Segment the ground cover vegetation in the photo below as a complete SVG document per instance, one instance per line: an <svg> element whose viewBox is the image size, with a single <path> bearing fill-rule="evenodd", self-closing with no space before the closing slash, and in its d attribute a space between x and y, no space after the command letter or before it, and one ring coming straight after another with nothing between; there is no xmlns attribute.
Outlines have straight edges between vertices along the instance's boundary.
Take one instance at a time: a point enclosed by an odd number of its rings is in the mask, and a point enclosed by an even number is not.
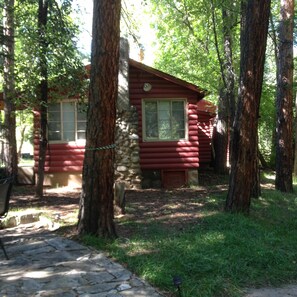
<svg viewBox="0 0 297 297"><path fill-rule="evenodd" d="M212 175L209 180L206 175L204 181L207 186L203 186L193 189L182 189L170 191L149 190L128 192L126 214L122 217L116 219L120 237L113 241L100 239L92 236L84 236L83 242L105 251L113 258L120 262L164 292L166 296L179 296L177 289L173 284L173 276L180 276L182 280L181 291L183 297L243 296L244 288L267 286L276 286L289 283L297 279L296 269L297 253L295 248L297 220L297 202L296 195L282 193L273 189L274 175L267 175L261 179L263 188L262 195L259 199L254 199L249 216L227 213L223 211L227 187L226 178L224 182Z"/></svg>

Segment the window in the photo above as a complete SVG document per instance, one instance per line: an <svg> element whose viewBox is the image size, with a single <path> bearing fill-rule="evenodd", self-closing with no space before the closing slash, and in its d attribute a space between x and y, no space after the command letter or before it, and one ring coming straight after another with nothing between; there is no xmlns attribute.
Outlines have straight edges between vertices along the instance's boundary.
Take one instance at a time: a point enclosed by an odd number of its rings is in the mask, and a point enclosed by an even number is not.
<svg viewBox="0 0 297 297"><path fill-rule="evenodd" d="M185 139L186 137L186 132L185 107L186 101L181 99L173 99L171 100L144 100L143 103L143 130L144 140L149 141L165 141Z"/></svg>
<svg viewBox="0 0 297 297"><path fill-rule="evenodd" d="M48 106L48 137L49 141L65 141L67 142L81 140L85 140L86 120L86 104L82 103L74 102L61 102L59 103L53 103Z"/></svg>

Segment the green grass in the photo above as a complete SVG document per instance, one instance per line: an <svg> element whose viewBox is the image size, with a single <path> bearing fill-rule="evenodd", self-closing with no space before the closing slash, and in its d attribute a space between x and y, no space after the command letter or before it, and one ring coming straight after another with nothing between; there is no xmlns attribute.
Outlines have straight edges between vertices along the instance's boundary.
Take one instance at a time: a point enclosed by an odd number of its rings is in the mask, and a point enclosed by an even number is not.
<svg viewBox="0 0 297 297"><path fill-rule="evenodd" d="M225 193L209 197L208 201L201 209L202 218L195 224L190 224L180 230L176 228L170 228L153 220L143 223L137 223L126 219L124 223L135 231L126 239L120 238L114 241L105 241L88 235L83 239L85 243L106 251L114 258L161 290L169 292L174 296L178 296L177 292L172 283L172 277L178 274L182 279L182 297L213 297L242 296L244 287L276 286L297 280L297 194L285 194L272 190L262 190L262 198L253 200L249 218L242 215L225 213L221 211L225 198Z"/></svg>

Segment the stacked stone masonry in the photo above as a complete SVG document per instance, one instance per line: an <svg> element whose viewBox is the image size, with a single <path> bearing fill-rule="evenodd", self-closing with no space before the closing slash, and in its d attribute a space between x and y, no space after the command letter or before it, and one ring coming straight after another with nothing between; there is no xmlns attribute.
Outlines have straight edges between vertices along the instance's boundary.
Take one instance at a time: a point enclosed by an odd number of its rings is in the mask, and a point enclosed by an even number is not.
<svg viewBox="0 0 297 297"><path fill-rule="evenodd" d="M116 145L115 168L115 178L116 182L120 183L124 183L126 189L141 189L141 173L139 155L139 136L137 135L138 125L138 118L136 108L132 107L128 110L122 111L118 111L118 114L116 124L116 137L115 141Z"/></svg>

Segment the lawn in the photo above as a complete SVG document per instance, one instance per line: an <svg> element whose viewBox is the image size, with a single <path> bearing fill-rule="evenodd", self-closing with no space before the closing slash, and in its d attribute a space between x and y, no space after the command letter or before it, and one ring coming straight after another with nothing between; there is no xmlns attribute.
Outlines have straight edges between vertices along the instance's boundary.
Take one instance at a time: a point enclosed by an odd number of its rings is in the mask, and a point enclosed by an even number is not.
<svg viewBox="0 0 297 297"><path fill-rule="evenodd" d="M105 251L112 257L140 276L158 288L168 296L179 296L179 292L173 284L173 277L178 276L182 279L180 296L187 297L242 296L246 287L276 286L297 281L297 196L293 194L283 194L274 190L268 182L273 182L269 176L263 179L262 195L260 199L253 199L249 216L224 213L223 209L226 196L226 181L210 176L209 181L205 175L201 180L201 187L190 189L182 189L170 191L155 190L127 191L127 200L126 215L116 218L119 237L116 241L108 241L89 236L83 238L84 242Z"/></svg>

